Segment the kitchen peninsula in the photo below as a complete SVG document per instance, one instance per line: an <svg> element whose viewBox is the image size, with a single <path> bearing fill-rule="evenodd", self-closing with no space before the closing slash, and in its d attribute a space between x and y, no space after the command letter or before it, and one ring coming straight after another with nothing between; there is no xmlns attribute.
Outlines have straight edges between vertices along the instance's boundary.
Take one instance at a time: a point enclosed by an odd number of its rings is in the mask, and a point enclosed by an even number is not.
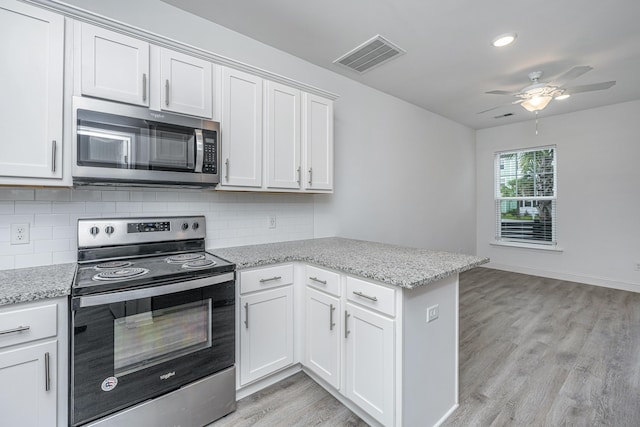
<svg viewBox="0 0 640 427"><path fill-rule="evenodd" d="M238 398L245 396L301 368L334 396L370 424L389 426L438 425L458 406L458 274L489 261L474 256L333 237L316 239L217 249L211 252L237 264L238 272L238 348Z"/></svg>

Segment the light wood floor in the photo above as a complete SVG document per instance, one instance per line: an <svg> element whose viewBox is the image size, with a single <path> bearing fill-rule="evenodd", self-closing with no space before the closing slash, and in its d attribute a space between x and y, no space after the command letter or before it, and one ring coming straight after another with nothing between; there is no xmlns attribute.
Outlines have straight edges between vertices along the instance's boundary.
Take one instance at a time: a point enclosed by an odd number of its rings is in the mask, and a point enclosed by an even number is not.
<svg viewBox="0 0 640 427"><path fill-rule="evenodd" d="M460 406L445 423L444 427L473 426L595 426L640 427L640 294L483 268L478 268L460 275ZM238 410L211 426L365 426L363 422L301 372L238 403Z"/></svg>

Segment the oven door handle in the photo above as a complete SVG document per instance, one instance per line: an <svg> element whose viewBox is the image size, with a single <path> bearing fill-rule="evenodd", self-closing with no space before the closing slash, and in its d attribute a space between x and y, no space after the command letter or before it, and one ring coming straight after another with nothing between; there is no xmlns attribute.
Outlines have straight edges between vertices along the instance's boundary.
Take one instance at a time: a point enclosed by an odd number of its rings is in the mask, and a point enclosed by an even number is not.
<svg viewBox="0 0 640 427"><path fill-rule="evenodd" d="M201 129L196 129L195 132L196 151L195 172L198 173L202 173L204 160L204 148L203 133Z"/></svg>
<svg viewBox="0 0 640 427"><path fill-rule="evenodd" d="M234 281L234 273L230 272L214 276L182 282L126 291L117 291L103 294L83 296L73 298L73 309L102 305L163 295L205 287L231 281Z"/></svg>

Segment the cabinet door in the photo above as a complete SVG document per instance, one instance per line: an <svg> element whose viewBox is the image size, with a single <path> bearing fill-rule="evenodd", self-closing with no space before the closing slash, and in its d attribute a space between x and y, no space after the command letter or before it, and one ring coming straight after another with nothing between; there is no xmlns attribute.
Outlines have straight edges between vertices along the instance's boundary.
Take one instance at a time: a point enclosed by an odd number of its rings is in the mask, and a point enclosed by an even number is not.
<svg viewBox="0 0 640 427"><path fill-rule="evenodd" d="M304 365L335 388L340 389L340 345L342 328L340 300L308 287L306 291L306 338Z"/></svg>
<svg viewBox="0 0 640 427"><path fill-rule="evenodd" d="M149 46L146 42L111 31L83 23L81 38L81 88L82 94L133 104L149 106Z"/></svg>
<svg viewBox="0 0 640 427"><path fill-rule="evenodd" d="M233 186L258 187L262 186L262 136L263 82L261 78L242 72L226 68L223 72L223 107L221 123L222 155L222 175L221 184Z"/></svg>
<svg viewBox="0 0 640 427"><path fill-rule="evenodd" d="M311 94L304 94L304 116L303 121L304 129L303 133L304 137L303 142L306 154L305 188L313 190L333 190L333 104L330 100Z"/></svg>
<svg viewBox="0 0 640 427"><path fill-rule="evenodd" d="M212 118L212 66L210 62L167 49L162 49L161 56L161 81L162 87L161 106L163 110L208 118Z"/></svg>
<svg viewBox="0 0 640 427"><path fill-rule="evenodd" d="M0 26L2 33L0 44L2 95L3 100L0 104L0 133L2 140L0 154L0 175L9 177L62 178L63 72L64 46L64 18L60 15L16 1L4 1L0 2Z"/></svg>
<svg viewBox="0 0 640 427"><path fill-rule="evenodd" d="M241 297L240 342L240 383L243 385L283 368L293 363L294 344L293 339L293 289L291 285L281 288L265 291Z"/></svg>
<svg viewBox="0 0 640 427"><path fill-rule="evenodd" d="M300 91L278 83L266 82L266 89L267 98L265 116L265 127L266 131L265 142L267 161L267 188L286 188L299 189L301 184L301 156L300 152L301 146L300 115Z"/></svg>
<svg viewBox="0 0 640 427"><path fill-rule="evenodd" d="M394 321L349 303L347 303L345 312L346 358L345 374L346 378L346 396L381 423L385 425L392 425L394 417L394 325Z"/></svg>
<svg viewBox="0 0 640 427"><path fill-rule="evenodd" d="M4 385L0 389L0 417L2 425L10 426L33 427L56 426L56 365L57 361L56 346L56 340L29 346L23 346L7 351L0 351L0 384ZM49 376L47 381L47 372Z"/></svg>

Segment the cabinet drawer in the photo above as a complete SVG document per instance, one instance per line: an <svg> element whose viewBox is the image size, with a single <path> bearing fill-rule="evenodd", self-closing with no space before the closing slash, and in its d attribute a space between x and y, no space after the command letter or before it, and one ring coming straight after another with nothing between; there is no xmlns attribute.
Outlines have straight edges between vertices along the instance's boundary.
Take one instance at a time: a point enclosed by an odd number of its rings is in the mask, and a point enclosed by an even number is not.
<svg viewBox="0 0 640 427"><path fill-rule="evenodd" d="M359 304L376 310L391 316L395 316L395 291L386 287L352 277L347 277L347 296L348 300L355 302Z"/></svg>
<svg viewBox="0 0 640 427"><path fill-rule="evenodd" d="M4 311L0 313L0 348L28 342L44 338L56 336L57 330L57 304L51 304L43 306Z"/></svg>
<svg viewBox="0 0 640 427"><path fill-rule="evenodd" d="M306 266L305 283L310 286L336 296L340 297L340 274L312 266Z"/></svg>
<svg viewBox="0 0 640 427"><path fill-rule="evenodd" d="M293 283L293 265L288 264L248 271L244 271L240 272L240 291L242 294L255 291L291 284Z"/></svg>

